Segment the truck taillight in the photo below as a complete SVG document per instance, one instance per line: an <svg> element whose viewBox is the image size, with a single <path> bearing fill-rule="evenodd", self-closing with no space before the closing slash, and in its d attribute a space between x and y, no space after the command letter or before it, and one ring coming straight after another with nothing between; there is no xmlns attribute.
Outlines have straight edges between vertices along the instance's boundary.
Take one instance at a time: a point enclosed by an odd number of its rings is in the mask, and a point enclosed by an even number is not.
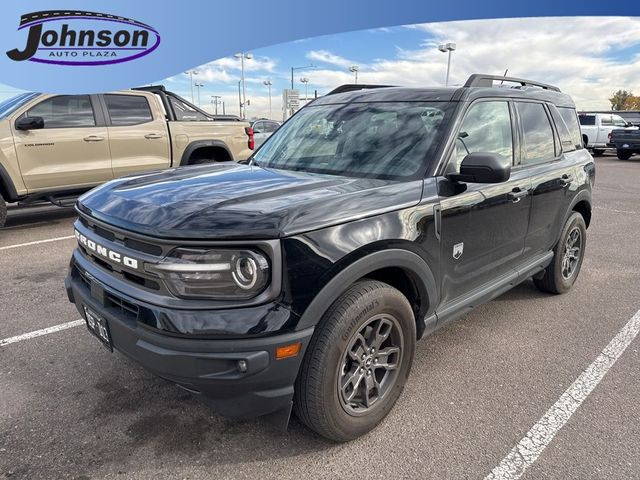
<svg viewBox="0 0 640 480"><path fill-rule="evenodd" d="M252 128L250 127L246 127L245 129L246 133L248 136L248 148L252 150L255 148L254 136L254 132Z"/></svg>

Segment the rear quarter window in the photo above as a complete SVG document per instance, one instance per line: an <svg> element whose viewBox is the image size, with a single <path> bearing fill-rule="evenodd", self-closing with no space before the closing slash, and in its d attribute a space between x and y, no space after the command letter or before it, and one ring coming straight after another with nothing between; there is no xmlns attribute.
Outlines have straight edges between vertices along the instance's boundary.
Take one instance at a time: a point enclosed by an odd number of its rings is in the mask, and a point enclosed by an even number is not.
<svg viewBox="0 0 640 480"><path fill-rule="evenodd" d="M596 118L595 115L579 114L579 119L580 125L585 126L595 126L596 122Z"/></svg>
<svg viewBox="0 0 640 480"><path fill-rule="evenodd" d="M575 109L566 107L559 107L558 110L568 129L577 150L583 147L582 137L580 129L580 125L578 124L577 115Z"/></svg>

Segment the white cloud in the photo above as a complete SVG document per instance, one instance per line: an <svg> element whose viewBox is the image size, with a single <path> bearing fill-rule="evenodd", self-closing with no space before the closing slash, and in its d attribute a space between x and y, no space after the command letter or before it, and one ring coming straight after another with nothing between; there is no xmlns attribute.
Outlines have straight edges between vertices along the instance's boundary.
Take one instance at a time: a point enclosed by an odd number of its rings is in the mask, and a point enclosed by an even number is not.
<svg viewBox="0 0 640 480"><path fill-rule="evenodd" d="M344 68L347 68L352 65L356 64L360 65L360 63L352 60L347 59L341 56L337 55L325 50L312 50L306 53L306 57L311 60L322 63L333 65Z"/></svg>

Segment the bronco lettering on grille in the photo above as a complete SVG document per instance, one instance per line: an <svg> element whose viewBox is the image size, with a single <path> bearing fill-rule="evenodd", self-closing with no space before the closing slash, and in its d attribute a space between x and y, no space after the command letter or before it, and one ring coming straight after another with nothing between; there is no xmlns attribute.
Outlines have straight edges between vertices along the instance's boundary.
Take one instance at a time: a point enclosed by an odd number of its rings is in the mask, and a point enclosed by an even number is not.
<svg viewBox="0 0 640 480"><path fill-rule="evenodd" d="M75 236L79 244L89 250L115 263L122 264L130 268L138 269L138 260L109 249L88 238L77 230L75 230Z"/></svg>

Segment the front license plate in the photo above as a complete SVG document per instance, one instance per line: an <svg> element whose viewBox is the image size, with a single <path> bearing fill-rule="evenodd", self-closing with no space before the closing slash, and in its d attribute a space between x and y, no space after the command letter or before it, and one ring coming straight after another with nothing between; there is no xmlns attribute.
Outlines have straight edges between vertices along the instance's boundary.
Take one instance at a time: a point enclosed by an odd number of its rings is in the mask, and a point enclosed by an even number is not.
<svg viewBox="0 0 640 480"><path fill-rule="evenodd" d="M113 352L113 348L108 323L106 319L97 314L84 305L85 318L87 326L90 332L96 336L103 344L107 348Z"/></svg>
<svg viewBox="0 0 640 480"><path fill-rule="evenodd" d="M623 143L622 148L629 148L629 144L624 144Z"/></svg>

